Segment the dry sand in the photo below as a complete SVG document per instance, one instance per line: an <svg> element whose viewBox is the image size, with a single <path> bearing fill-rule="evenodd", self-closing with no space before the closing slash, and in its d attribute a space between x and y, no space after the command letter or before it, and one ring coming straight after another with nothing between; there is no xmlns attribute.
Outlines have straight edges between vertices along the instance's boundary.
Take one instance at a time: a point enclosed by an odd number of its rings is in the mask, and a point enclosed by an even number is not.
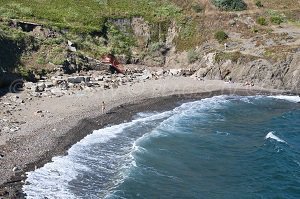
<svg viewBox="0 0 300 199"><path fill-rule="evenodd" d="M246 95L274 93L282 93L282 91L274 90L268 90L257 87L248 87L238 84L215 80L200 81L187 77L168 77L168 78L156 80L149 80L145 82L135 84L131 86L127 85L115 89L92 91L80 91L75 94L66 96L50 98L35 98L24 106L21 111L14 112L14 117L20 121L27 122L20 126L20 130L16 132L3 135L0 138L0 151L4 156L0 161L0 183L1 187L13 185L15 181L20 187L20 180L25 178L20 176L26 171L31 170L36 166L42 166L54 156L61 155L72 145L96 129L112 123L120 123L129 118L138 111L169 109L175 106L175 103L170 103L173 98L173 102L179 99L196 99L200 97L207 97L215 95L233 93ZM102 101L106 102L106 108L107 114L102 115L101 110ZM13 168L17 166L21 172L13 172ZM19 93L21 99L25 93ZM38 111L42 111L42 113L35 113Z"/></svg>

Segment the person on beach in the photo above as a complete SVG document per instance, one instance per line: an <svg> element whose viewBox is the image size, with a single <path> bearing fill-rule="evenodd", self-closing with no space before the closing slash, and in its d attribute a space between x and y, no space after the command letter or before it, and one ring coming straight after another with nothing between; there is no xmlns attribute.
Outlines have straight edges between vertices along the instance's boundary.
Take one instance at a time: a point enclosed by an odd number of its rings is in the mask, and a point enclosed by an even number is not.
<svg viewBox="0 0 300 199"><path fill-rule="evenodd" d="M106 109L105 104L104 100L103 102L102 100L102 114L104 114Z"/></svg>

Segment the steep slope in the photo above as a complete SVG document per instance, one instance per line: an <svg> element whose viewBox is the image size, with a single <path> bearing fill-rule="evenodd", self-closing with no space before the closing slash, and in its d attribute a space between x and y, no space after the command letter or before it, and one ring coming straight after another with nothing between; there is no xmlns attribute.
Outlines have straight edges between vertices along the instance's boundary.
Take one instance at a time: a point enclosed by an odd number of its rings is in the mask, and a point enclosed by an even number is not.
<svg viewBox="0 0 300 199"><path fill-rule="evenodd" d="M71 66L73 71L92 68L93 63L88 60L98 59L105 53L115 53L123 63L137 63L152 66L175 68L191 68L203 70L206 57L213 52L215 61L213 64L222 75L199 75L206 78L226 79L230 75L236 81L253 81L259 83L263 81L266 86L290 88L295 86L295 82L286 83L285 73L281 74L282 63L288 64L289 68L285 70L292 72L291 59L299 50L300 2L296 0L281 1L277 0L245 0L248 9L239 12L221 10L212 4L212 0L166 0L162 1L154 0L149 1L143 0L137 1L133 4L130 0L118 1L91 0L43 1L34 2L27 0L3 0L0 4L0 32L6 36L6 41L0 44L6 45L8 40L14 42L17 34L19 39L32 38L33 47L24 49L21 53L16 54L18 62L12 63L4 68L10 68L27 78L34 76L36 77L54 71L58 68ZM259 67L260 59L276 68L270 77L273 80L262 80L259 76L266 77L265 72ZM253 65L259 68L255 73L262 73L259 75L250 75L246 72L240 72L240 66ZM220 42L215 39L215 34L218 30L226 33L229 37ZM225 67L227 76L218 68L229 61L232 68ZM2 62L8 63L2 58Z"/></svg>

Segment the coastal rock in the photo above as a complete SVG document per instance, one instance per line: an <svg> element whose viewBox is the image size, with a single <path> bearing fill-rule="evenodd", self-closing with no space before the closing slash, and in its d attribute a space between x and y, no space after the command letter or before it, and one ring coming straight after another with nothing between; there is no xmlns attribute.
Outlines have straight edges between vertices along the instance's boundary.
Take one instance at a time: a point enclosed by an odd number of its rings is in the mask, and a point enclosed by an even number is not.
<svg viewBox="0 0 300 199"><path fill-rule="evenodd" d="M56 96L59 97L64 95L63 91L59 88L54 88L50 90L51 93Z"/></svg>
<svg viewBox="0 0 300 199"><path fill-rule="evenodd" d="M67 44L68 42L68 49L72 52L76 52L77 50L76 49L76 45L70 41L68 40Z"/></svg>
<svg viewBox="0 0 300 199"><path fill-rule="evenodd" d="M181 75L181 71L183 70L179 69L171 69L169 70L170 74L171 75L176 76L180 76Z"/></svg>
<svg viewBox="0 0 300 199"><path fill-rule="evenodd" d="M98 76L100 77L96 77L95 80L96 81L103 81L104 80L104 76Z"/></svg>
<svg viewBox="0 0 300 199"><path fill-rule="evenodd" d="M46 87L46 88L50 88L54 86L55 85L51 82L46 82L44 83Z"/></svg>
<svg viewBox="0 0 300 199"><path fill-rule="evenodd" d="M68 82L73 83L74 83L89 82L91 78L90 76L73 76L75 77L70 77L68 78Z"/></svg>
<svg viewBox="0 0 300 199"><path fill-rule="evenodd" d="M152 73L148 70L144 70L142 76L139 77L139 80L144 80L153 78L152 77Z"/></svg>
<svg viewBox="0 0 300 199"><path fill-rule="evenodd" d="M45 90L46 86L44 83L39 83L35 88L35 92L43 92Z"/></svg>
<svg viewBox="0 0 300 199"><path fill-rule="evenodd" d="M18 96L13 96L11 97L11 101L12 101L19 104L24 103L24 100L22 99Z"/></svg>

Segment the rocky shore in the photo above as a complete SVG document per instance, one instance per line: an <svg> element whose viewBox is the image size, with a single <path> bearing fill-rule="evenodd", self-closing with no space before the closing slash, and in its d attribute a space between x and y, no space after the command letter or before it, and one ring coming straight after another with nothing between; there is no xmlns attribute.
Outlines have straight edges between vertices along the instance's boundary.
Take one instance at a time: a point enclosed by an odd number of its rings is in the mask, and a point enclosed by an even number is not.
<svg viewBox="0 0 300 199"><path fill-rule="evenodd" d="M191 77L193 71L177 69L160 69L140 67L137 69L133 66L128 66L127 74L111 74L106 71L89 71L75 75L54 75L47 78L42 78L38 83L25 83L24 88L16 93L7 93L0 98L0 103L2 108L0 123L1 127L0 136L0 177L0 198L22 198L21 186L26 177L25 173L50 161L53 156L63 155L69 147L89 134L94 130L108 125L120 123L130 120L135 113L143 111L159 111L172 108L182 101L196 99L223 94L233 94L247 95L277 93L283 93L280 91L263 89L258 86L245 86L241 84L230 83L219 80L203 80ZM106 114L101 114L101 101L106 103Z"/></svg>

